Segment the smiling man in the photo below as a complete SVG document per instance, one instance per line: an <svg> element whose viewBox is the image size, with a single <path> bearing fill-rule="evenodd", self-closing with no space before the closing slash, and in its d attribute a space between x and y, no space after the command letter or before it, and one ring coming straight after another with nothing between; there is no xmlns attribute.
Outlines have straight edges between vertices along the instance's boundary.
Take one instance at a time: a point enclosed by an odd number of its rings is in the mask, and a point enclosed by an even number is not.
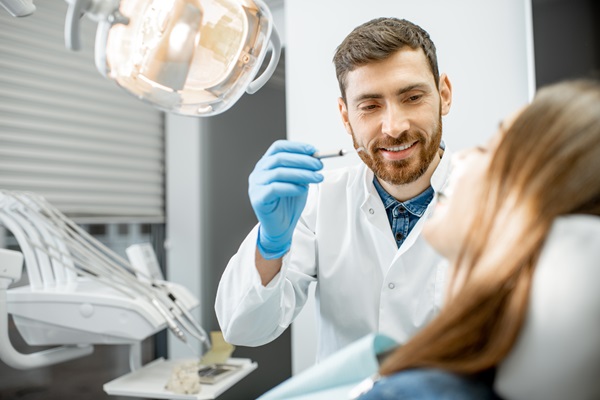
<svg viewBox="0 0 600 400"><path fill-rule="evenodd" d="M275 142L258 162L249 179L249 197L259 222L247 237L229 263L220 282L215 308L225 339L232 344L255 346L267 343L279 336L292 322L306 302L309 284L316 281L319 335L318 358L323 358L369 333L382 332L403 343L435 316L441 305L445 279L445 267L440 257L420 236L423 224L435 204L434 191L443 187L449 175L449 155L442 145L442 117L450 111L452 89L447 75L439 75L435 47L426 31L409 21L392 18L378 18L355 28L337 48L334 59L341 95L338 103L342 121L363 163L352 167L320 172L323 166L320 160L312 156L317 150L309 144L286 141Z"/></svg>

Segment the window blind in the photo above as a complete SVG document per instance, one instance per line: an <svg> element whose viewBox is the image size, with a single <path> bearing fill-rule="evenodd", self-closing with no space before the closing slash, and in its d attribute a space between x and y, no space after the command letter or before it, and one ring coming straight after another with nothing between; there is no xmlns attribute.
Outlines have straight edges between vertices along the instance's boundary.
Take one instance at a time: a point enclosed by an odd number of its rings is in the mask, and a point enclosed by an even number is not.
<svg viewBox="0 0 600 400"><path fill-rule="evenodd" d="M14 18L0 9L0 189L38 192L68 216L76 220L151 222L164 222L164 113L138 100L111 81L101 76L95 68L93 52L96 24L85 17L81 20L81 50L76 53L65 48L63 33L67 4L64 0L36 1L37 12L28 17Z"/></svg>

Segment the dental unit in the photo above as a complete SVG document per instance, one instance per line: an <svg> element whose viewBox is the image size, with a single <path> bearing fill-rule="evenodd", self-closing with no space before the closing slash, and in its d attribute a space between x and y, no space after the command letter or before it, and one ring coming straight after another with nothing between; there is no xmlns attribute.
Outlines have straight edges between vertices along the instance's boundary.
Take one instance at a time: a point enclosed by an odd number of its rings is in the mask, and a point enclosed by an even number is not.
<svg viewBox="0 0 600 400"><path fill-rule="evenodd" d="M128 344L133 347L129 365L133 371L140 366L136 347L144 339L167 327L179 339L185 341L192 337L199 341L205 350L210 349L210 342L206 333L189 312L198 305L198 300L183 286L152 277L144 270L134 268L131 263L107 248L65 216L40 196L29 193L0 191L0 223L14 234L22 253L1 249L0 254L0 315L3 323L0 332L0 359L18 370L53 364L91 354L93 344ZM6 321L10 312L21 335L29 345L61 345L62 347L31 354L21 354L14 349L7 335ZM6 290L8 286L20 277L23 259L26 263L29 284Z"/></svg>

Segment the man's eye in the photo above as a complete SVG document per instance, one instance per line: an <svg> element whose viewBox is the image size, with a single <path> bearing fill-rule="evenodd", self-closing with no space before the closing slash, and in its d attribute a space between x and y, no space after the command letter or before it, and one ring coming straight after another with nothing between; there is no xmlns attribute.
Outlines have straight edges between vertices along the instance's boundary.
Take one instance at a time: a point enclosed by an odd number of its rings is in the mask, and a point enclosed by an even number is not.
<svg viewBox="0 0 600 400"><path fill-rule="evenodd" d="M371 111L377 108L377 105L372 104L370 105L364 105L359 108L363 111Z"/></svg>
<svg viewBox="0 0 600 400"><path fill-rule="evenodd" d="M422 95L414 95L412 96L411 96L407 99L411 102L415 102L419 100L420 98L421 100Z"/></svg>

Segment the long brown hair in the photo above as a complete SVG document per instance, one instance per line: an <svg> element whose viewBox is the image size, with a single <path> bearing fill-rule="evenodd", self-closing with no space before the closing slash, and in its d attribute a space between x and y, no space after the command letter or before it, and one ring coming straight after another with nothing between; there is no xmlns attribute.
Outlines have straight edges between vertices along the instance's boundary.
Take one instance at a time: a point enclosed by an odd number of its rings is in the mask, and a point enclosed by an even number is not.
<svg viewBox="0 0 600 400"><path fill-rule="evenodd" d="M466 277L461 287L432 322L384 360L379 372L383 375L406 369L420 367L440 368L462 374L474 374L495 366L507 355L517 338L526 314L531 284L536 263L551 225L557 216L571 214L600 214L600 82L588 80L577 80L552 85L540 90L533 101L517 118L508 130L496 149L487 171L483 196L457 262L453 267L453 282L458 272Z"/></svg>

